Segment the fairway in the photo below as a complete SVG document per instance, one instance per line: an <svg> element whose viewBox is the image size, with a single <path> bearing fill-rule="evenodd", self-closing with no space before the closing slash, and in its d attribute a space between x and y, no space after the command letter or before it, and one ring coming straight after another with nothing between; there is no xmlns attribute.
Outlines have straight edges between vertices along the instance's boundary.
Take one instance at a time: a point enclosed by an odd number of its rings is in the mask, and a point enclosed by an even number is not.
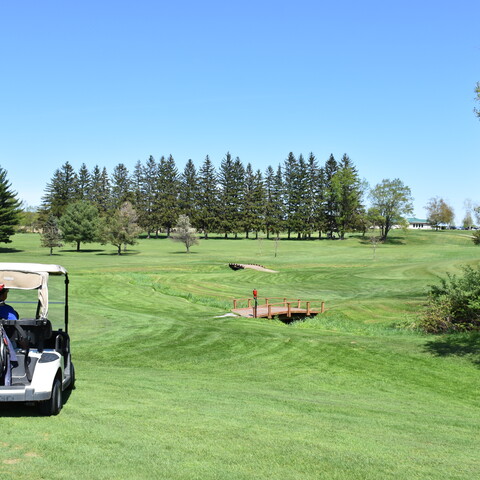
<svg viewBox="0 0 480 480"><path fill-rule="evenodd" d="M343 241L279 241L268 240L211 238L194 247L187 256L182 245L166 239L144 239L119 257L114 247L86 244L79 253L67 245L50 257L35 234L18 234L0 250L2 262L60 263L69 271L70 281L72 355L77 374L77 385L58 417L39 417L32 408L1 406L0 480L11 480L214 479L396 479L471 479L478 476L478 451L480 447L480 339L479 335L426 336L405 327L413 322L425 299L425 288L447 272L458 273L462 264L478 265L480 250L464 232L392 232L390 242L373 250L368 240L357 234ZM287 325L277 320L223 317L232 307L232 299L249 297L254 287L260 297L287 297L325 301L327 312L312 319ZM230 269L228 263L260 264L279 273Z"/></svg>

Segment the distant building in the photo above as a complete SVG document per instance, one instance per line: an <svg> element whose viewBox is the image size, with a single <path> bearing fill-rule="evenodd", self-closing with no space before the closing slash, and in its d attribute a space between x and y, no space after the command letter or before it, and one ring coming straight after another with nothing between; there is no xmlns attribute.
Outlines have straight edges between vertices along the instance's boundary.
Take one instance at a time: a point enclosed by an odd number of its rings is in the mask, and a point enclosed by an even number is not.
<svg viewBox="0 0 480 480"><path fill-rule="evenodd" d="M409 224L408 228L411 229L432 229L432 227L428 222L428 221L424 219L412 218L407 218Z"/></svg>

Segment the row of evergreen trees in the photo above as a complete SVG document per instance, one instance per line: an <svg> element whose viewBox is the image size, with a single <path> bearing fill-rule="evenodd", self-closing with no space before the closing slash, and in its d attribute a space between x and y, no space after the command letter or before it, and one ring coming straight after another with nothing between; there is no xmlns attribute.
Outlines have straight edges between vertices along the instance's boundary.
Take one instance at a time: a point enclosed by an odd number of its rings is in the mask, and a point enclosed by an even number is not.
<svg viewBox="0 0 480 480"><path fill-rule="evenodd" d="M266 232L267 236L287 230L289 236L294 233L299 237L309 237L315 233L343 237L346 231L362 228L365 216L362 201L364 189L356 168L346 154L337 162L332 154L322 167L312 152L306 160L301 154L297 157L292 153L275 169L270 166L263 172L254 169L250 163L245 167L239 158L226 153L217 171L208 155L198 170L190 159L186 164L184 170L180 173L172 156L162 157L157 162L151 155L145 163L138 161L131 173L124 164L118 164L110 176L105 168L95 167L90 172L84 163L77 173L68 161L56 171L47 186L42 200L41 213L45 220L50 213L60 218L71 203L81 200L86 200L96 206L100 213L106 215L118 209L126 202L130 202L136 211L139 226L151 235L165 229L168 235L181 214L188 216L193 226L207 235L211 232L229 234Z"/></svg>

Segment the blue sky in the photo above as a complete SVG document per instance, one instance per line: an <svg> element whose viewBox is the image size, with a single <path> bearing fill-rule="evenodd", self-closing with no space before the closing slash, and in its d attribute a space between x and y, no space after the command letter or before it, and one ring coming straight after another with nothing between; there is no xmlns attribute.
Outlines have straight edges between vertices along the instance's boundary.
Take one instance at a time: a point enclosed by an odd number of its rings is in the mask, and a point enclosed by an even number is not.
<svg viewBox="0 0 480 480"><path fill-rule="evenodd" d="M424 206L430 197L441 196L454 207L458 225L463 218L465 198L480 204L480 121L473 115L475 82L480 81L480 37L478 33L479 0L329 1L176 1L39 1L0 2L0 162L19 197L32 206L38 205L54 170L68 160L77 170L83 162L91 169L97 164L111 171L120 162L132 170L137 160L173 154L180 171L190 157L198 167L208 154L217 167L227 151L257 168L276 167L292 150L296 155L314 153L322 164L332 152L338 160L346 152L371 186L386 178L399 178L412 189L416 216L425 217Z"/></svg>

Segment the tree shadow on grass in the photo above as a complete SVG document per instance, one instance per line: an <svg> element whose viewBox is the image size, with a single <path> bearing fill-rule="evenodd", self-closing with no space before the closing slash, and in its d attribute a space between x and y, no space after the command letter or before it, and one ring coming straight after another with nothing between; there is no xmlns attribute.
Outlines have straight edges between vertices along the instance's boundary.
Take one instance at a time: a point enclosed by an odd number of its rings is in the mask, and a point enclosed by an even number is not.
<svg viewBox="0 0 480 480"><path fill-rule="evenodd" d="M425 345L426 350L432 354L441 357L452 356L465 357L471 360L473 364L480 368L480 332L472 332L466 333L448 335L428 342Z"/></svg>
<svg viewBox="0 0 480 480"><path fill-rule="evenodd" d="M20 253L24 251L25 250L21 250L14 248L0 247L0 254L16 253Z"/></svg>
<svg viewBox="0 0 480 480"><path fill-rule="evenodd" d="M377 245L381 246L384 245L406 245L406 243L404 239L395 237L387 237L387 239L383 240L382 240L378 237L376 237L376 241ZM362 236L358 237L361 244L366 245L372 245L372 237L367 235L363 237Z"/></svg>
<svg viewBox="0 0 480 480"><path fill-rule="evenodd" d="M98 251L97 255L104 256L127 257L126 256L138 255L141 252L137 251L121 251L123 252L119 255L117 251L111 251L107 252L103 251Z"/></svg>
<svg viewBox="0 0 480 480"><path fill-rule="evenodd" d="M383 243L386 245L405 245L406 243L404 238L391 237L387 237L387 238Z"/></svg>
<svg viewBox="0 0 480 480"><path fill-rule="evenodd" d="M82 249L77 251L76 249L73 249L69 250L62 250L62 252L69 253L75 253L79 254L88 253L93 253L102 252L105 250L97 249Z"/></svg>

